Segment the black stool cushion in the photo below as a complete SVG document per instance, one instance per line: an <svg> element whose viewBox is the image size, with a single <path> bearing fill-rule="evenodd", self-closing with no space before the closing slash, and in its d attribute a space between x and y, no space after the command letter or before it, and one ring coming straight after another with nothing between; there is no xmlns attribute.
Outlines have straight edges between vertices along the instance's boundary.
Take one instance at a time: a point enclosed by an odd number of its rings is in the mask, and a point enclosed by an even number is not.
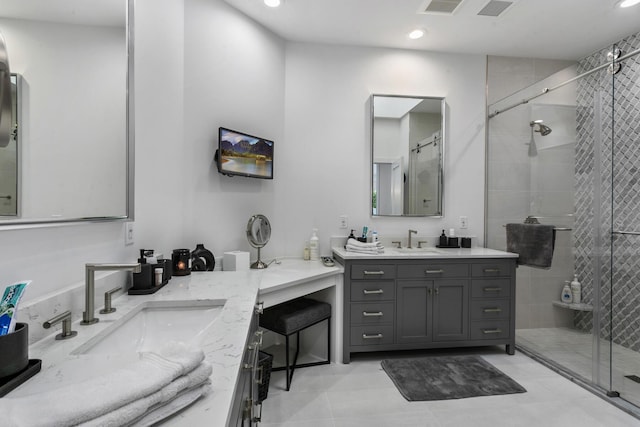
<svg viewBox="0 0 640 427"><path fill-rule="evenodd" d="M331 305L327 303L307 298L299 298L294 300L282 303L278 305L264 309L263 313L260 317L260 326L273 331L282 335L290 335L325 319L331 317Z"/></svg>

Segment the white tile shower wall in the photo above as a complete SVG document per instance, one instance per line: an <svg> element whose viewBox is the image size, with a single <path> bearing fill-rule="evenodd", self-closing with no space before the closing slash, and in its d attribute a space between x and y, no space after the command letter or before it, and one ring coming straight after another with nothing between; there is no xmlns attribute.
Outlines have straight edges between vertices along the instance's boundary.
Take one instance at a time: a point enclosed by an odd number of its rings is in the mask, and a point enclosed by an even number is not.
<svg viewBox="0 0 640 427"><path fill-rule="evenodd" d="M533 214L551 216L573 212L573 147L563 146L540 150L537 157L531 159L527 154L531 133L529 123L532 119L532 109L528 106L515 108L499 115L489 121L488 166L487 247L506 250L505 224L511 222L522 222L527 215ZM522 266L517 269L517 291L516 328L531 328L551 326L569 326L572 322L572 313L553 306L550 301L558 299L565 280L569 279L573 271L572 249L570 232L558 232L552 266L548 271ZM488 99L490 103L538 81L572 64L568 61L520 58L488 57ZM572 220L560 217L540 221L564 227L571 227ZM554 103L562 102L556 93Z"/></svg>

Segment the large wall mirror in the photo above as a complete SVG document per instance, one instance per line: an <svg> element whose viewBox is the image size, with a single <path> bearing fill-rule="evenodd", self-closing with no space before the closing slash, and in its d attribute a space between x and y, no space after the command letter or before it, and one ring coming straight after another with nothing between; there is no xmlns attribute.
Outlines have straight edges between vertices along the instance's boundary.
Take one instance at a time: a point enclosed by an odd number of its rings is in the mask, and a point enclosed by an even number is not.
<svg viewBox="0 0 640 427"><path fill-rule="evenodd" d="M373 216L443 216L443 162L445 134L445 98L389 95L371 95L372 137L372 190L371 207Z"/></svg>
<svg viewBox="0 0 640 427"><path fill-rule="evenodd" d="M0 32L4 38L13 80L13 121L16 125L10 142L4 147L0 146L0 175L8 188L0 188L0 226L25 224L127 219L133 216L133 161L132 84L132 24L133 0L94 0L87 2L72 0L3 0L0 12Z"/></svg>

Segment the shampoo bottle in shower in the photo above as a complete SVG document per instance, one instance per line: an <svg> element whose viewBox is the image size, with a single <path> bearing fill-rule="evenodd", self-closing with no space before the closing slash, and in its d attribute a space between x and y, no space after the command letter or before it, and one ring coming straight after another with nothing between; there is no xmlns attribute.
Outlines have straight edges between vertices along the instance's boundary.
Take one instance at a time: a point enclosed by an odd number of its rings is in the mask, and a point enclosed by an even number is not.
<svg viewBox="0 0 640 427"><path fill-rule="evenodd" d="M581 284L578 280L577 275L574 274L573 282L572 280L570 284L570 285L572 296L572 302L575 304L580 304L581 302Z"/></svg>
<svg viewBox="0 0 640 427"><path fill-rule="evenodd" d="M569 304L573 301L571 289L569 281L565 281L565 284L562 290L561 297L561 302Z"/></svg>

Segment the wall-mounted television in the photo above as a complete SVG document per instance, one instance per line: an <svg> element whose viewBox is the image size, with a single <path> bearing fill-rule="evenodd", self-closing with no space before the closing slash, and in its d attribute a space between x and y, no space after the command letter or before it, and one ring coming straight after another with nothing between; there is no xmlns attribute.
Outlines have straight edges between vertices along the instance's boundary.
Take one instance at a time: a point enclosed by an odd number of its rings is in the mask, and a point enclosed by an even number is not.
<svg viewBox="0 0 640 427"><path fill-rule="evenodd" d="M219 128L218 149L216 155L217 165L219 173L230 176L241 176L266 179L273 179L273 163L274 145L273 141L222 127Z"/></svg>

